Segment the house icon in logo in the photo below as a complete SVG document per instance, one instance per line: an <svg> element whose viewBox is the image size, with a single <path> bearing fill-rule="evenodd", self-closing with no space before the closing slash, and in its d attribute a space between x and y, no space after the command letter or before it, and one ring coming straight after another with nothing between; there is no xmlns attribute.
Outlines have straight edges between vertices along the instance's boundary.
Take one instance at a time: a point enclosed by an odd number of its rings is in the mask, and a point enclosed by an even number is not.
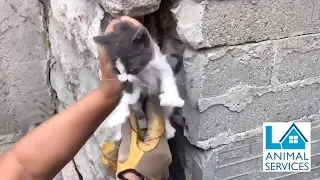
<svg viewBox="0 0 320 180"><path fill-rule="evenodd" d="M266 149L292 149L290 150L299 149L304 149L306 148L306 144L308 141L296 125L293 123L290 127L282 137L279 141L279 143L273 143L272 140L272 126L266 126Z"/></svg>

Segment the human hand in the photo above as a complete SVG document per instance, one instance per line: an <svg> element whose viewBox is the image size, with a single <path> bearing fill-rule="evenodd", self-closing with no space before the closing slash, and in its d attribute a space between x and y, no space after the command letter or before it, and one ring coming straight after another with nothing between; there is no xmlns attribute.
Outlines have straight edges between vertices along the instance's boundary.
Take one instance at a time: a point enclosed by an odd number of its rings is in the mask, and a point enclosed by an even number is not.
<svg viewBox="0 0 320 180"><path fill-rule="evenodd" d="M123 88L122 84L121 83L117 78L115 74L113 74L112 69L112 65L109 58L106 50L105 47L99 45L98 48L99 58L100 62L101 78L102 82L101 84L101 88L103 92L106 96L108 98L112 97L117 98L119 97ZM114 19L107 27L104 33L104 35L106 35L114 31L114 26L120 22L125 22L131 25L131 26L135 26L138 27L143 26L140 22L128 16L122 16L122 17L118 19Z"/></svg>
<svg viewBox="0 0 320 180"><path fill-rule="evenodd" d="M139 137L140 133L134 113L130 115L129 121L122 125L122 141L119 145L112 142L106 142L102 147L102 162L113 177L117 177L121 179L127 178L128 173L134 174L138 177L142 177L147 180L153 180L168 179L169 173L168 168L172 160L171 154L165 133L165 127L164 120L161 115L160 103L157 99L149 100L145 111L148 121L148 126L143 141Z"/></svg>

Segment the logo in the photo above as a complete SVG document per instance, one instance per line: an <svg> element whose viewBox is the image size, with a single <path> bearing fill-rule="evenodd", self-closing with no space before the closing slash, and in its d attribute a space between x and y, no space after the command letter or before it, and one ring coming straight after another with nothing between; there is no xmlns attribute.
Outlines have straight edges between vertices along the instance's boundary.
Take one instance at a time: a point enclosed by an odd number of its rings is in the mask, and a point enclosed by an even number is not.
<svg viewBox="0 0 320 180"><path fill-rule="evenodd" d="M298 122L294 123L290 122L278 122L274 123L263 123L263 172L311 172L311 123L307 122Z"/></svg>

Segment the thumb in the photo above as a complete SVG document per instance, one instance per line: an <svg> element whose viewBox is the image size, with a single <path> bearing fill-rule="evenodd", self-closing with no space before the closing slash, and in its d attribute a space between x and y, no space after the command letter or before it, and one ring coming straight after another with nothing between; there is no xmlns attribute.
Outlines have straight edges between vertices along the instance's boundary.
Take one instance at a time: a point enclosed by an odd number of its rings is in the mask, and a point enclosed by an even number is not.
<svg viewBox="0 0 320 180"><path fill-rule="evenodd" d="M102 77L104 78L106 77L111 78L115 78L117 77L113 74L112 69L111 61L110 61L106 50L103 46L99 45L98 48L98 52L99 56L100 66L102 74Z"/></svg>

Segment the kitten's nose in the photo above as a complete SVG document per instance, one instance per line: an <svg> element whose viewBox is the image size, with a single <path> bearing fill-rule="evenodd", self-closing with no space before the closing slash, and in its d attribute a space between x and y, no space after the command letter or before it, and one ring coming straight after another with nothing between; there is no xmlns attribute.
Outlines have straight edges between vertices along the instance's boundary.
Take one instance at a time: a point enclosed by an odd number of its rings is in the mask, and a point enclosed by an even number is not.
<svg viewBox="0 0 320 180"><path fill-rule="evenodd" d="M130 82L133 82L134 80L134 76L130 75L128 75L128 79L126 79Z"/></svg>

